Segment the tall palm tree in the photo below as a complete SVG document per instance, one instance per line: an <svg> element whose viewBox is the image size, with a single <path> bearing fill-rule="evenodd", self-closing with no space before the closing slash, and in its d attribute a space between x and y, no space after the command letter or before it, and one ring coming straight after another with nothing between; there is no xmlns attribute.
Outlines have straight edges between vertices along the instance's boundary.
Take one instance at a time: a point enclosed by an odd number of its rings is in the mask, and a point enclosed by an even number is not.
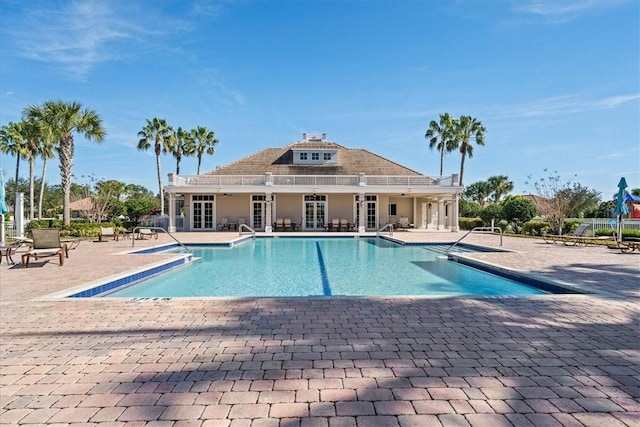
<svg viewBox="0 0 640 427"><path fill-rule="evenodd" d="M453 134L455 120L447 113L440 114L439 123L434 120L431 121L428 129L425 134L425 138L429 139L429 148L432 149L436 148L440 153L440 175L443 176L444 157L446 152L451 152L457 148L456 141Z"/></svg>
<svg viewBox="0 0 640 427"><path fill-rule="evenodd" d="M138 143L137 148L144 151L148 150L153 144L156 157L157 174L160 200L160 211L163 216L164 214L164 197L162 183L162 175L160 158L165 141L170 138L173 132L171 128L164 119L154 118L152 120L146 119L147 124L137 135L140 139Z"/></svg>
<svg viewBox="0 0 640 427"><path fill-rule="evenodd" d="M70 225L70 211L69 207L70 201L71 183L74 149L74 133L79 133L89 140L99 143L103 141L106 133L102 120L96 112L88 109L83 109L81 104L76 102L65 102L61 100L46 101L42 106L30 106L25 109L25 115L30 119L40 122L47 133L51 134L55 141L60 163L61 183L63 191L63 225Z"/></svg>
<svg viewBox="0 0 640 427"><path fill-rule="evenodd" d="M215 132L209 130L205 127L199 126L191 131L192 136L195 146L195 153L198 160L197 165L197 175L201 174L200 173L201 161L204 154L214 155L215 151L215 147L219 142L215 136Z"/></svg>
<svg viewBox="0 0 640 427"><path fill-rule="evenodd" d="M35 204L34 192L35 184L35 161L40 152L42 143L41 142L43 134L42 129L39 123L32 120L22 120L23 135L25 143L25 156L29 161L29 218L34 220Z"/></svg>
<svg viewBox="0 0 640 427"><path fill-rule="evenodd" d="M14 203L14 210L17 205L18 185L20 160L28 155L24 133L25 133L24 128L25 123L23 121L19 122L10 122L6 125L3 125L0 131L0 151L6 154L10 154L16 156L15 188L14 192L15 196Z"/></svg>
<svg viewBox="0 0 640 427"><path fill-rule="evenodd" d="M459 143L459 150L461 154L461 159L459 181L459 185L463 186L463 178L465 157L473 158L473 140L478 145L484 146L485 142L485 135L486 129L479 120L470 116L461 116L455 126L455 139L457 139Z"/></svg>
<svg viewBox="0 0 640 427"><path fill-rule="evenodd" d="M42 218L42 209L45 187L46 189L46 179L45 181L48 159L54 158L55 141L50 133L47 133L41 126L41 131L43 132L40 146L39 153L43 160L42 172L40 185L40 189L38 203L38 218Z"/></svg>
<svg viewBox="0 0 640 427"><path fill-rule="evenodd" d="M190 156L195 152L195 148L191 133L179 127L165 142L164 147L164 151L172 154L176 160L176 174L180 174L180 166L183 155Z"/></svg>
<svg viewBox="0 0 640 427"><path fill-rule="evenodd" d="M488 177L487 183L493 196L496 203L499 202L503 195L507 194L513 190L514 186L513 182L509 180L507 176L501 175L496 176Z"/></svg>

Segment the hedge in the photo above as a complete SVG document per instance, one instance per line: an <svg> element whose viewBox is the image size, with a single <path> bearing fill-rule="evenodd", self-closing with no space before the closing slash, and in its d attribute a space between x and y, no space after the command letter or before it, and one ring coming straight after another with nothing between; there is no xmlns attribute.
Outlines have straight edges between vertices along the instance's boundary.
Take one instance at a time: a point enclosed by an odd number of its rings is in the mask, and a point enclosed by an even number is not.
<svg viewBox="0 0 640 427"><path fill-rule="evenodd" d="M28 236L32 229L51 228L56 228L60 230L61 237L72 237L89 238L98 236L101 228L105 228L110 227L123 232L125 229L121 227L117 227L114 223L110 222L100 223L91 223L83 221L72 221L69 226L64 227L62 220L31 220L25 230Z"/></svg>

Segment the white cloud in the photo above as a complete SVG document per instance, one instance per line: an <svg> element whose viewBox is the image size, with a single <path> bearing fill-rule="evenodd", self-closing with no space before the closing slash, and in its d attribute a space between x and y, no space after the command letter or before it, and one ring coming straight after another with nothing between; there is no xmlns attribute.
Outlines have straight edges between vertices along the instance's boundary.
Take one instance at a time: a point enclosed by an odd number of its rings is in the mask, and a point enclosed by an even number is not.
<svg viewBox="0 0 640 427"><path fill-rule="evenodd" d="M639 93L613 96L600 99L588 99L580 94L563 95L541 99L522 104L497 108L489 112L490 115L499 118L521 118L551 116L557 116L580 113L590 111L605 110L614 108L626 103L637 101L640 97Z"/></svg>
<svg viewBox="0 0 640 427"><path fill-rule="evenodd" d="M519 0L515 2L515 10L519 12L535 15L555 23L560 23L568 21L580 14L596 9L615 6L619 4L637 0L523 0Z"/></svg>
<svg viewBox="0 0 640 427"><path fill-rule="evenodd" d="M187 22L155 16L149 10L139 11L122 2L94 1L71 1L56 9L53 5L47 8L30 7L17 11L10 21L11 25L3 31L15 40L19 55L35 61L48 63L73 78L82 80L98 64L119 59L136 54L155 38L177 31L189 30L190 26Z"/></svg>

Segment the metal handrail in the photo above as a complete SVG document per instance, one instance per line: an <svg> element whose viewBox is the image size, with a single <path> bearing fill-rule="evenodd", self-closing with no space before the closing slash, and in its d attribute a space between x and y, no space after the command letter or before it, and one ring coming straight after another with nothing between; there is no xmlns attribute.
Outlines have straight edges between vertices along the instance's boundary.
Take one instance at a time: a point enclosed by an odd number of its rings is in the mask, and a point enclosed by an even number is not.
<svg viewBox="0 0 640 427"><path fill-rule="evenodd" d="M247 225L245 224L240 224L238 228L239 234L241 236L244 234L242 230L243 230L243 228L247 229L247 232L253 235L253 239L257 238L256 237L255 234L256 234L255 230L254 230Z"/></svg>
<svg viewBox="0 0 640 427"><path fill-rule="evenodd" d="M495 230L499 230L500 240L500 246L504 245L503 244L503 239L502 241L503 236L503 232L501 228L499 227L494 226L491 226L487 227L475 227L466 233L459 239L450 246L447 248L446 252L450 252L453 248L467 236L473 232L476 231L487 231L494 232L495 234Z"/></svg>
<svg viewBox="0 0 640 427"><path fill-rule="evenodd" d="M132 232L132 247L134 247L135 241L135 237L136 231L142 229L161 230L175 241L180 246L185 249L188 253L193 253L187 247L170 233L165 229L163 227L151 226L153 227L143 226L138 226L140 227L135 227Z"/></svg>
<svg viewBox="0 0 640 427"><path fill-rule="evenodd" d="M389 223L385 225L377 231L376 235L379 236L387 229L389 229L389 235L392 236L393 236L393 224Z"/></svg>

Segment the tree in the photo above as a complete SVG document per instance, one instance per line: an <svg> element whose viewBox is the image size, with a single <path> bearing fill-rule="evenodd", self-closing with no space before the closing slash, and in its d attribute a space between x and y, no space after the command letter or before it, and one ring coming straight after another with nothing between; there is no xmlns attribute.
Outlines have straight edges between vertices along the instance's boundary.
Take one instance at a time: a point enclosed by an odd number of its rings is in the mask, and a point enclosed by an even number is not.
<svg viewBox="0 0 640 427"><path fill-rule="evenodd" d="M573 213L585 209L585 202L591 198L584 192L588 193L592 191L579 185L572 185L571 181L564 183L556 170L547 177L539 177L534 181L532 176L529 176L526 184L532 185L537 197L533 200L539 212L548 221L552 234L562 234L562 227L565 219L569 217ZM590 195L597 199L599 196L597 192L594 192ZM543 173L548 173L546 168ZM595 204L599 203L596 199Z"/></svg>
<svg viewBox="0 0 640 427"><path fill-rule="evenodd" d="M124 195L126 199L143 198L154 198L154 193L150 190L143 186L136 184L127 184L124 190Z"/></svg>
<svg viewBox="0 0 640 427"><path fill-rule="evenodd" d="M489 205L482 210L479 214L479 216L483 221L486 226L491 225L491 221L495 219L494 223L502 219L503 219L503 207L500 203L495 203Z"/></svg>
<svg viewBox="0 0 640 427"><path fill-rule="evenodd" d="M488 183L485 181L480 181L470 185L466 187L463 193L464 197L479 204L480 206L484 206L488 197L492 193Z"/></svg>
<svg viewBox="0 0 640 427"><path fill-rule="evenodd" d="M215 146L220 142L215 137L215 133L204 127L199 126L192 130L191 131L191 136L195 146L195 154L198 160L197 165L197 175L200 175L200 170L202 158L205 153L209 155L214 155L215 151Z"/></svg>
<svg viewBox="0 0 640 427"><path fill-rule="evenodd" d="M569 199L570 208L567 215L572 218L581 218L585 216L585 211L592 209L598 205L601 199L600 193L597 191L584 186L578 183L574 183L573 185L561 190L561 196Z"/></svg>
<svg viewBox="0 0 640 427"><path fill-rule="evenodd" d="M473 201L466 200L464 197L459 200L459 207L460 217L464 217L473 218L477 217L482 209L482 207L477 203Z"/></svg>
<svg viewBox="0 0 640 427"><path fill-rule="evenodd" d="M455 120L447 113L439 115L439 123L434 120L431 121L428 129L425 134L425 138L429 139L429 148L433 150L435 147L440 153L440 176L443 176L444 159L445 153L451 152L457 148L456 142L453 133Z"/></svg>
<svg viewBox="0 0 640 427"><path fill-rule="evenodd" d="M10 154L16 156L16 168L14 184L15 188L14 189L14 211L17 204L19 174L20 158L27 156L27 150L24 135L24 122L9 122L8 126L4 124L0 130L0 151L6 154Z"/></svg>
<svg viewBox="0 0 640 427"><path fill-rule="evenodd" d="M160 211L164 216L164 194L162 184L162 177L160 157L166 140L170 139L172 134L172 129L164 119L154 118L152 120L146 119L147 124L137 135L140 139L137 148L144 151L148 150L151 146L153 144L156 157L156 162L160 204Z"/></svg>
<svg viewBox="0 0 640 427"><path fill-rule="evenodd" d="M102 120L96 112L88 109L83 109L81 104L76 102L64 102L60 100L47 101L41 106L30 106L25 109L25 115L30 119L41 123L46 132L51 134L57 142L56 146L60 162L61 183L63 190L63 223L68 226L70 222L70 194L74 149L74 133L79 133L89 140L98 143L102 142L106 134Z"/></svg>
<svg viewBox="0 0 640 427"><path fill-rule="evenodd" d="M488 178L487 182L489 190L491 195L493 195L494 202L500 202L502 196L507 194L513 190L514 186L513 182L508 180L508 177L503 175L496 175Z"/></svg>
<svg viewBox="0 0 640 427"><path fill-rule="evenodd" d="M139 223L141 217L149 214L153 212L158 207L157 199L153 198L138 198L136 199L129 199L125 201L127 215L132 222L134 222L136 227Z"/></svg>
<svg viewBox="0 0 640 427"><path fill-rule="evenodd" d="M180 174L180 165L183 155L191 156L195 152L195 148L191 133L180 127L168 138L164 140L164 151L172 154L176 160L176 174Z"/></svg>
<svg viewBox="0 0 640 427"><path fill-rule="evenodd" d="M454 138L461 154L461 158L459 180L459 185L463 186L463 179L465 159L466 157L473 158L473 140L478 145L485 146L485 137L486 129L479 120L470 116L462 116L454 123L455 134Z"/></svg>
<svg viewBox="0 0 640 427"><path fill-rule="evenodd" d="M518 233L518 227L534 218L537 214L537 210L535 204L531 201L520 197L510 197L502 204L502 212L503 218L513 225L514 232Z"/></svg>

